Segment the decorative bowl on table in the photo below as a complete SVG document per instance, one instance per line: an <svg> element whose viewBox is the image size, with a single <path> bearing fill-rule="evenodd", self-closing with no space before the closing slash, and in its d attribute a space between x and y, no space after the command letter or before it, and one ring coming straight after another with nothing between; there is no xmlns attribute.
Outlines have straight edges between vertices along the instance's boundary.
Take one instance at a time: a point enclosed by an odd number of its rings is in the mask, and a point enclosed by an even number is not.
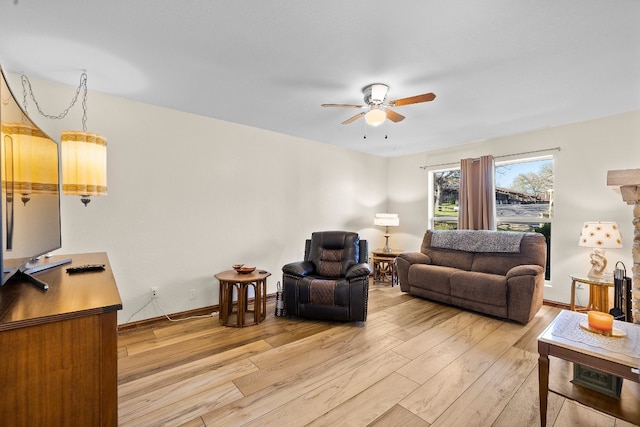
<svg viewBox="0 0 640 427"><path fill-rule="evenodd" d="M240 274L246 274L251 273L257 268L255 267L247 267L243 266L235 270Z"/></svg>
<svg viewBox="0 0 640 427"><path fill-rule="evenodd" d="M231 267L236 271L244 266L244 264L235 264Z"/></svg>

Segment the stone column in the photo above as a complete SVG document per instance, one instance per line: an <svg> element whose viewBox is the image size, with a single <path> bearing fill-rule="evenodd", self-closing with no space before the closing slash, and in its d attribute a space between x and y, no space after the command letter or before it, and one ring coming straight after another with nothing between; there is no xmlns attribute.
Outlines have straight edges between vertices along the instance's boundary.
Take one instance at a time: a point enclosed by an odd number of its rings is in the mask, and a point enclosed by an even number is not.
<svg viewBox="0 0 640 427"><path fill-rule="evenodd" d="M632 273L634 316L635 323L640 323L640 169L630 169L626 170L616 170L608 171L607 178L607 185L611 187L615 191L620 193L624 202L630 205L634 205L632 223L634 227L634 232L632 248L632 261L633 259Z"/></svg>
<svg viewBox="0 0 640 427"><path fill-rule="evenodd" d="M633 283L634 313L635 323L640 323L640 201L637 201L634 208L633 213L634 236L632 249L633 263L632 271L633 275L632 279Z"/></svg>

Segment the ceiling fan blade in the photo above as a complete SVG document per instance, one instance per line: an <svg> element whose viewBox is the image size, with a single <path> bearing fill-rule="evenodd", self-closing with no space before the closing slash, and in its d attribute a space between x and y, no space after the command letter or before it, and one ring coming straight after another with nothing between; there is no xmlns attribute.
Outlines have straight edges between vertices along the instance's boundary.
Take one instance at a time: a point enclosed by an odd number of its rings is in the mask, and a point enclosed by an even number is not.
<svg viewBox="0 0 640 427"><path fill-rule="evenodd" d="M362 108L366 107L364 105L346 104L321 104L322 107L337 107L356 108Z"/></svg>
<svg viewBox="0 0 640 427"><path fill-rule="evenodd" d="M405 119L405 116L402 115L388 108L383 108L386 112L386 117L390 120L394 122L399 122Z"/></svg>
<svg viewBox="0 0 640 427"><path fill-rule="evenodd" d="M428 94L423 94L410 97L404 98L389 102L388 105L397 107L400 106L412 104L432 101L437 96L432 93L426 93Z"/></svg>
<svg viewBox="0 0 640 427"><path fill-rule="evenodd" d="M363 112L361 112L350 118L341 123L343 124L347 124L351 123L364 116L366 114Z"/></svg>

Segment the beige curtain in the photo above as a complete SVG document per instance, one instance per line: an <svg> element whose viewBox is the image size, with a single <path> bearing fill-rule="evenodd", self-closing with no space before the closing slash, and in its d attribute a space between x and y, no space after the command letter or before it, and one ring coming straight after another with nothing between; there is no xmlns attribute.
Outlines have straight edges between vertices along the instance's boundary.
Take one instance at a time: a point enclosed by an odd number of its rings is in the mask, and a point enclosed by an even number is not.
<svg viewBox="0 0 640 427"><path fill-rule="evenodd" d="M459 199L459 214L458 229L484 230L496 230L495 211L496 213L495 205L494 160L492 156L483 156L479 159L461 159L461 169Z"/></svg>

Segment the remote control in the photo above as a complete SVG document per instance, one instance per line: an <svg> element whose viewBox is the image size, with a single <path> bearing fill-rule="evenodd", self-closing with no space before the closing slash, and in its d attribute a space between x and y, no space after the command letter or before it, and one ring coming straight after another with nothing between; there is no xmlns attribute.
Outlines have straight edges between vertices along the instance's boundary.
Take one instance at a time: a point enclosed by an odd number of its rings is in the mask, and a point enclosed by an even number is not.
<svg viewBox="0 0 640 427"><path fill-rule="evenodd" d="M84 265L72 267L66 269L67 273L73 274L74 273L78 273L96 271L101 271L105 269L105 265L103 264L86 264L88 265Z"/></svg>

